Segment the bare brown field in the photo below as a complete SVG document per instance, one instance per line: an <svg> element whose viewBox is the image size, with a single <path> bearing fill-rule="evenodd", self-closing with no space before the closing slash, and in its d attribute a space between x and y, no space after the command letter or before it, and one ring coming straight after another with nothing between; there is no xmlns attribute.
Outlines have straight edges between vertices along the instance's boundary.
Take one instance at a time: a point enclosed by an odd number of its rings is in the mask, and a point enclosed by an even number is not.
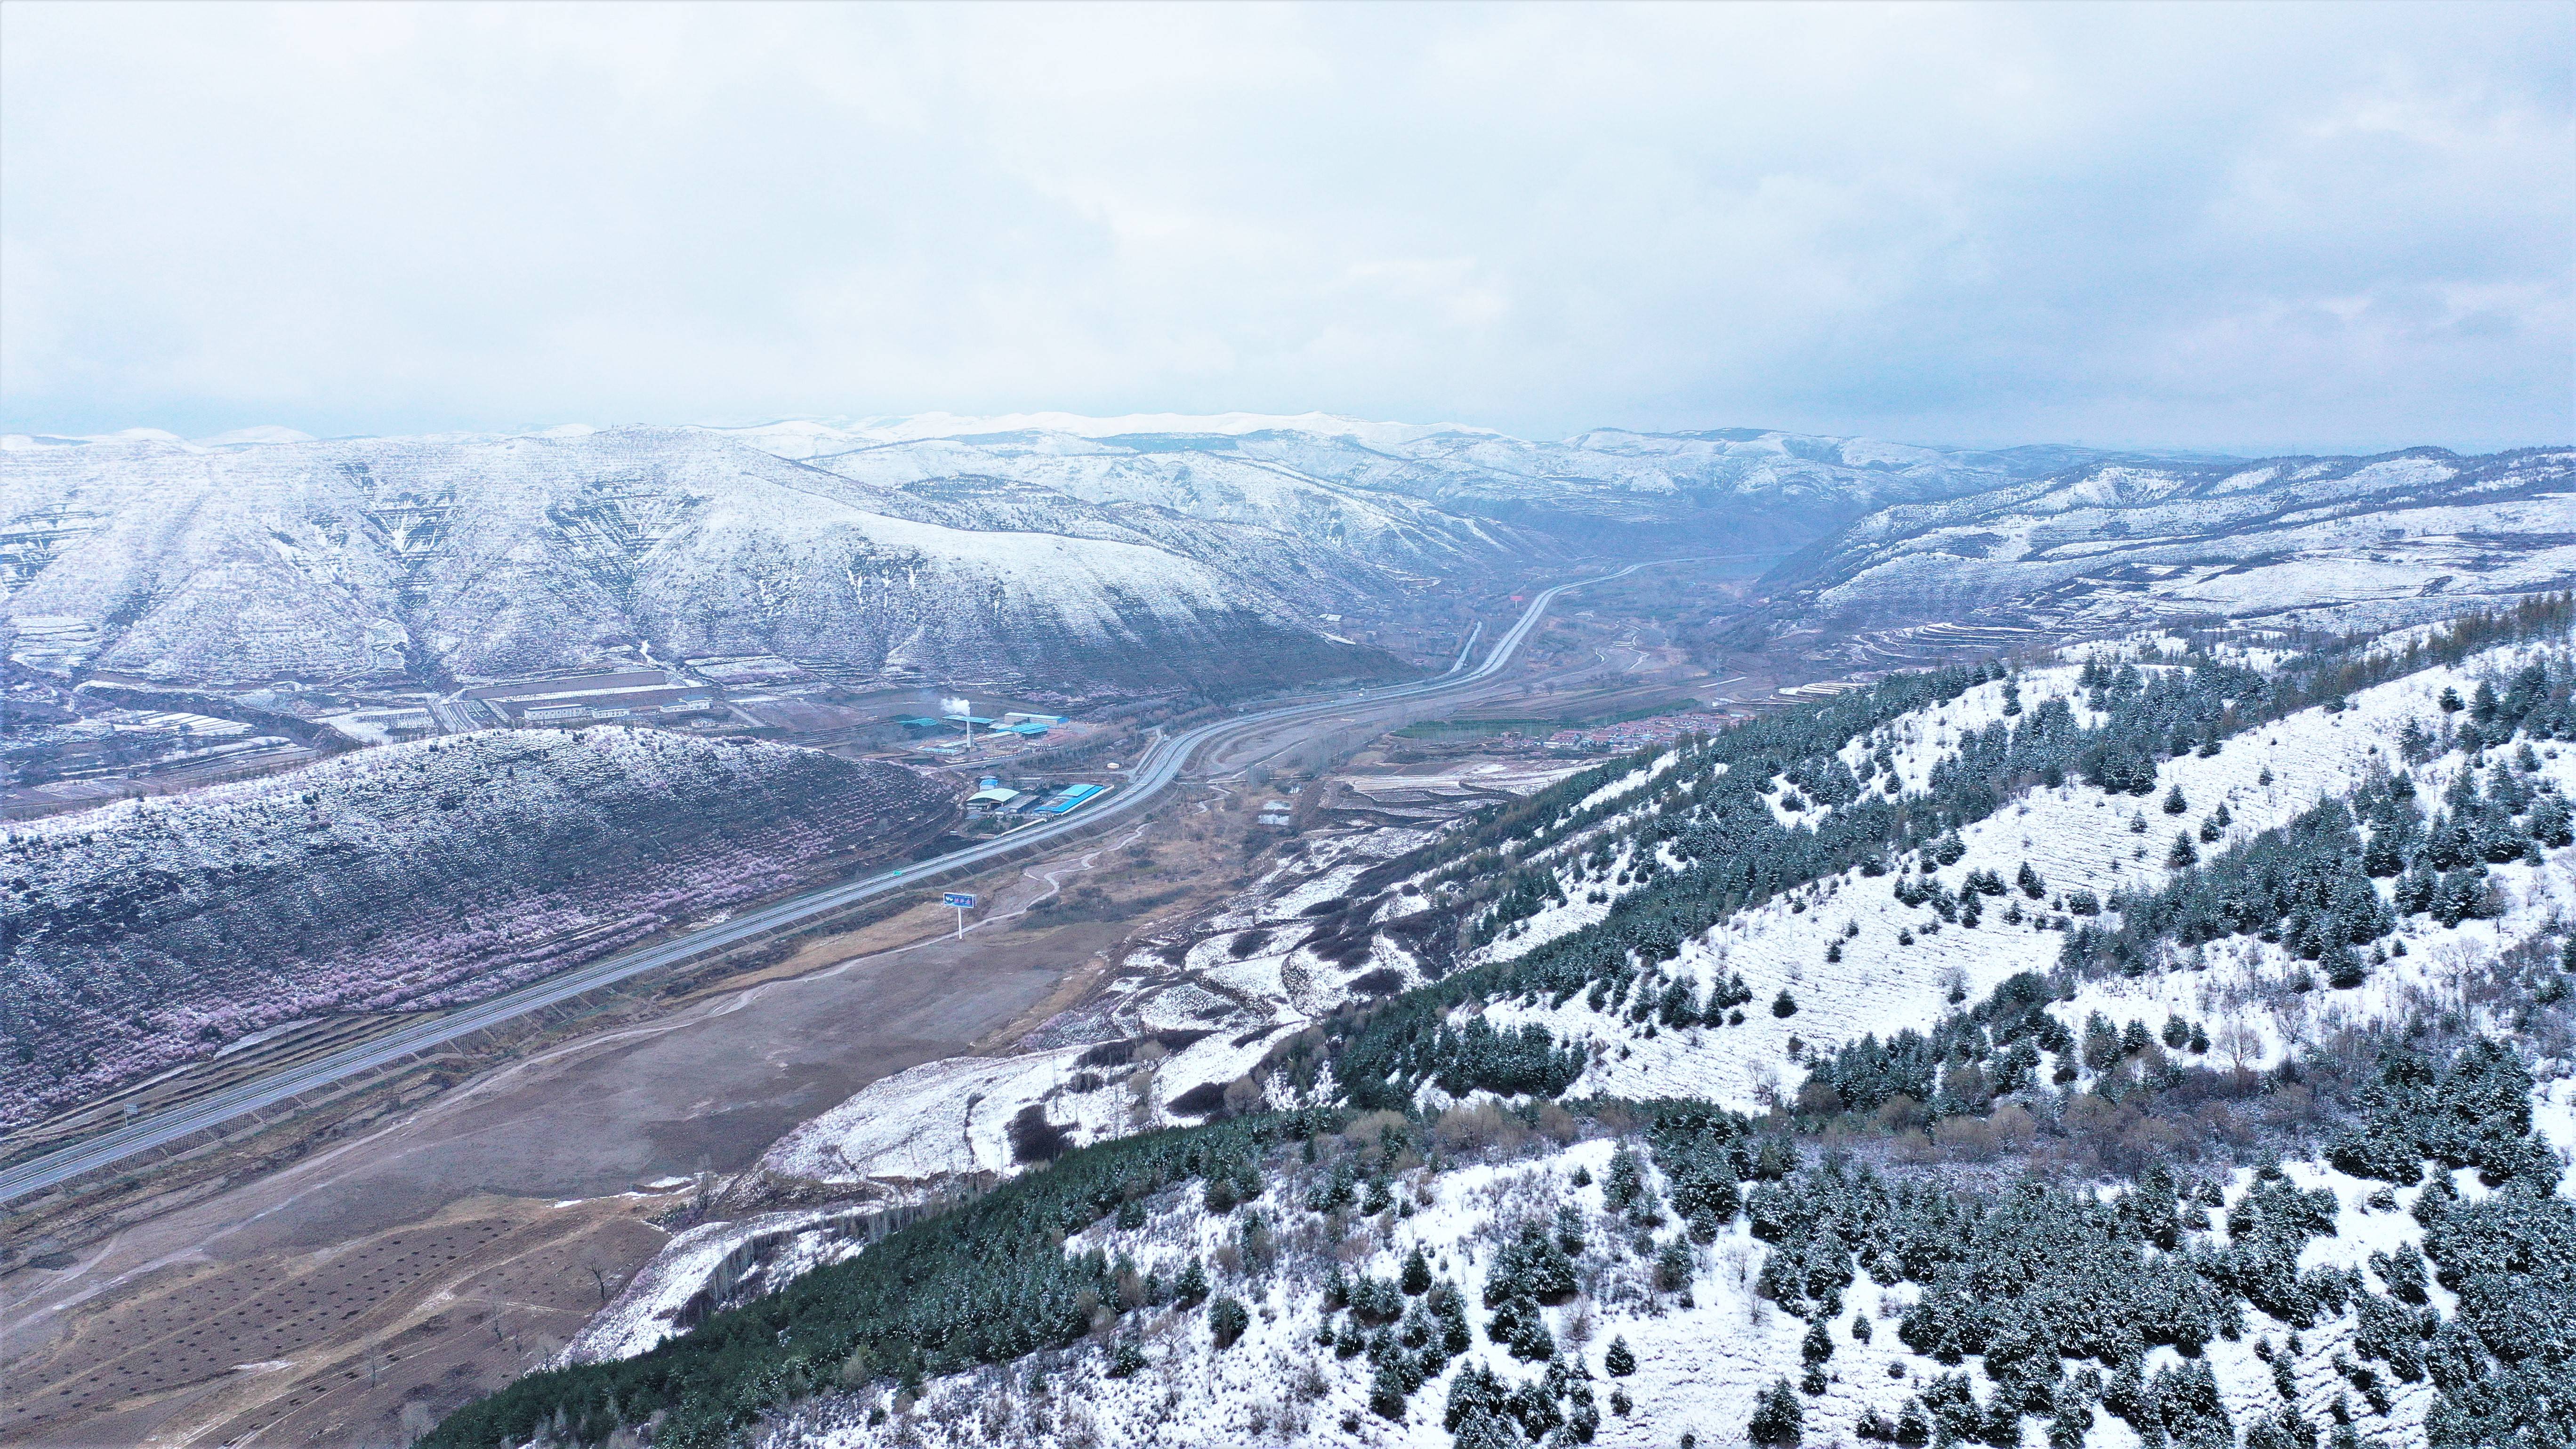
<svg viewBox="0 0 2576 1449"><path fill-rule="evenodd" d="M324 1255L273 1251L232 1263L168 1267L141 1279L37 1357L11 1368L15 1391L0 1412L0 1441L30 1444L232 1443L255 1432L262 1444L317 1445L402 1444L431 1416L462 1395L488 1391L551 1354L613 1287L664 1240L643 1218L671 1200L635 1196L561 1205L485 1197L463 1200L420 1222L357 1238Z"/></svg>

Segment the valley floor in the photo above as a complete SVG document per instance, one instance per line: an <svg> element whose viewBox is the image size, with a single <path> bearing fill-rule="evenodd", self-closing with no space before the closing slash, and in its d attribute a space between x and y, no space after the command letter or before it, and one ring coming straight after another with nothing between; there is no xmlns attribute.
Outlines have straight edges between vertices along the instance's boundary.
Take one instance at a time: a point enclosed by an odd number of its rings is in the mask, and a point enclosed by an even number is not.
<svg viewBox="0 0 2576 1449"><path fill-rule="evenodd" d="M952 914L933 906L809 946L795 959L699 993L682 1010L547 1049L347 1140L319 1140L294 1164L157 1210L56 1268L23 1264L0 1279L0 1317L7 1319L0 1441L51 1445L225 1443L256 1429L263 1444L402 1444L420 1423L543 1362L669 1238L650 1218L687 1219L692 1179L740 1172L779 1134L877 1077L1012 1038L1081 992L1128 930L1114 909L1074 921L1027 906L1106 876L1110 901L1169 889L1123 858L1124 834L1029 867L994 894L985 922L958 941ZM228 1360L202 1375L168 1352L177 1324L209 1323L284 1281L339 1307L296 1325L241 1372ZM461 1215L518 1245L508 1266L476 1258L348 1279L333 1265ZM11 1224L22 1248L42 1224Z"/></svg>

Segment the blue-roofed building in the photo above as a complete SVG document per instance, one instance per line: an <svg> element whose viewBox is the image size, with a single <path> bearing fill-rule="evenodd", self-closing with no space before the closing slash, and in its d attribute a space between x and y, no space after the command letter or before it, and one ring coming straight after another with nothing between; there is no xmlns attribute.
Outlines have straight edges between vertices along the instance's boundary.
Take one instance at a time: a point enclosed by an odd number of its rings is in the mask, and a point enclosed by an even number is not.
<svg viewBox="0 0 2576 1449"><path fill-rule="evenodd" d="M1094 784L1077 784L1066 786L1036 808L1033 813L1058 816L1069 813L1105 791L1107 787Z"/></svg>

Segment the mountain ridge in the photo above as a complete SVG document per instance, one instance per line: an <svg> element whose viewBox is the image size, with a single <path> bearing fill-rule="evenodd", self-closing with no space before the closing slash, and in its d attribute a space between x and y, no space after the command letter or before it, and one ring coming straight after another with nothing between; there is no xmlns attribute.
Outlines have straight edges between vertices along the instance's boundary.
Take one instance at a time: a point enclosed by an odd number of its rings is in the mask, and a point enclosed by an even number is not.
<svg viewBox="0 0 2576 1449"><path fill-rule="evenodd" d="M1049 684L1094 677L1131 690L1227 691L1255 678L1297 682L1402 669L1326 619L1400 620L1427 590L1493 591L1577 559L1716 554L1777 560L1733 644L1832 629L1827 662L1872 663L1867 632L1962 620L2101 636L2172 618L2346 612L2383 626L2456 610L2451 599L2560 587L2576 575L2576 450L2536 449L2475 457L2424 447L2362 457L2200 458L2039 445L1967 450L1739 427L1659 434L1606 427L1543 443L1480 428L1246 413L1099 418L1040 413L669 428L555 427L528 433L316 440L262 426L192 443L145 428L88 440L0 439L0 611L52 641L89 638L88 665L158 678L444 679L588 665L642 643L664 657L759 651L828 664L837 677Z"/></svg>
<svg viewBox="0 0 2576 1449"><path fill-rule="evenodd" d="M1802 630L1844 633L1938 620L2098 635L2200 618L2279 618L2345 628L2397 626L2576 582L2576 449L2537 448L2474 456L2422 446L2361 457L2297 456L2190 464L2096 463L1969 496L1882 509L1785 559L1755 584L1765 606L1735 630L1741 642Z"/></svg>

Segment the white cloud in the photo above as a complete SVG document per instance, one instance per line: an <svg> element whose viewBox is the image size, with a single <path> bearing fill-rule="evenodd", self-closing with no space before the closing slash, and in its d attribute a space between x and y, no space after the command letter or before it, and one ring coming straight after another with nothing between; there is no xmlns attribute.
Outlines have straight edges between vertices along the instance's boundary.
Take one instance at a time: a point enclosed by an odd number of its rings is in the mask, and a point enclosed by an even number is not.
<svg viewBox="0 0 2576 1449"><path fill-rule="evenodd" d="M2576 158L2566 7L1574 7L12 6L0 11L0 427L93 430L141 422L198 432L269 420L320 432L819 412L1254 409L1470 419L1518 431L1758 423L1938 440L2065 438L2213 446L2488 445L2569 437Z"/></svg>

